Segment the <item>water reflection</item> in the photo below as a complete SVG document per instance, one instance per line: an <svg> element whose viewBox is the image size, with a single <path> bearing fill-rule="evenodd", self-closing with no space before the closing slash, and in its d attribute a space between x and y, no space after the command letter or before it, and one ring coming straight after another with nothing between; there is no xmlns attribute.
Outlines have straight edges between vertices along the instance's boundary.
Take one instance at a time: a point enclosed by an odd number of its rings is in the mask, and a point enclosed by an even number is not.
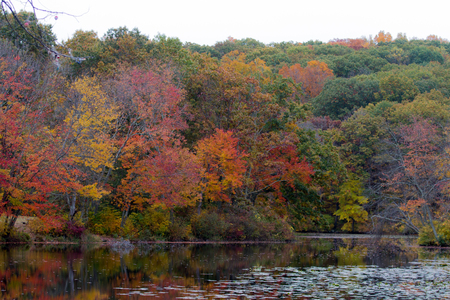
<svg viewBox="0 0 450 300"><path fill-rule="evenodd" d="M401 291L414 289L408 286L402 290L400 286L413 282L416 289L421 278L428 276L435 286L439 285L436 278L448 278L450 262L450 256L447 250L424 249L416 247L412 239L350 239L305 239L298 243L282 244L239 244L229 245L219 244L164 245L160 244L140 245L131 251L118 251L107 248L91 249L69 246L50 247L46 246L4 247L0 250L0 299L141 299L173 299L177 298L192 299L234 298L247 299L258 297L271 298L301 299L305 297L320 297L352 299L352 295L358 295L359 287L364 286L367 292L372 284L390 282L385 288L389 289L394 282L397 295L403 295ZM403 272L410 276L406 283L400 280ZM421 291L416 291L414 298L422 297ZM373 295L378 295L379 291L373 291ZM391 297L396 297L394 291Z"/></svg>

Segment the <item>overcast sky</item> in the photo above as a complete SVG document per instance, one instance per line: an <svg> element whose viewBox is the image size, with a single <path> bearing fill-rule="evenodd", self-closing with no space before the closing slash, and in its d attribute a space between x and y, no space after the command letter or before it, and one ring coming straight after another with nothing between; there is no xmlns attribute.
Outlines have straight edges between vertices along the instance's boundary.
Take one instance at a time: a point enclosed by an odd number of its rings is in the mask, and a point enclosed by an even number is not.
<svg viewBox="0 0 450 300"><path fill-rule="evenodd" d="M130 29L137 28L144 34L151 38L160 33L172 37L177 37L183 42L212 45L231 36L237 39L250 37L265 43L288 41L301 42L312 40L328 41L335 38L357 38L363 36L375 35L381 30L388 32L395 38L399 32L406 33L407 37L424 39L432 33L445 38L450 38L450 21L448 14L450 3L446 1L388 0L369 1L357 0L278 0L274 1L232 0L225 1L209 0L97 0L34 0L35 6L55 11L62 11L79 17L58 14L58 20L49 17L44 21L53 25L53 30L60 41L69 39L77 29L94 30L101 38L108 29L125 26ZM16 0L16 11L21 9L20 0Z"/></svg>

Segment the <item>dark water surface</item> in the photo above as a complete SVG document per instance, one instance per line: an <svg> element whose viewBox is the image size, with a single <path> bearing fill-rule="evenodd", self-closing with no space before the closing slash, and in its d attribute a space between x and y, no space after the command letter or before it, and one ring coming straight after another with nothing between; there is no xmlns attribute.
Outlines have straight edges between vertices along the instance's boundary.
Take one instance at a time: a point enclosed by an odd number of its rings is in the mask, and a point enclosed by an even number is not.
<svg viewBox="0 0 450 300"><path fill-rule="evenodd" d="M0 299L225 299L450 299L450 249L426 249L417 247L414 239L372 238L306 238L294 243L270 244L155 244L137 245L133 248L107 248L87 249L83 247L63 245L55 246L23 246L17 247L5 246L0 249Z"/></svg>

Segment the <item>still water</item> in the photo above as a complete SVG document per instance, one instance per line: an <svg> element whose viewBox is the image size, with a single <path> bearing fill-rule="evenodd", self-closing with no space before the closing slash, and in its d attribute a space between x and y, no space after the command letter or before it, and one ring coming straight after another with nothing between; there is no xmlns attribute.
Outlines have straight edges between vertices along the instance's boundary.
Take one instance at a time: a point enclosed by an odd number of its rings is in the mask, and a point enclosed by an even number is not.
<svg viewBox="0 0 450 300"><path fill-rule="evenodd" d="M120 247L91 249L83 247L66 245L52 246L5 246L0 249L0 299L220 299L450 299L450 249L426 249L417 247L414 239L402 238L305 238L295 243L265 244L150 244L136 245L133 249Z"/></svg>

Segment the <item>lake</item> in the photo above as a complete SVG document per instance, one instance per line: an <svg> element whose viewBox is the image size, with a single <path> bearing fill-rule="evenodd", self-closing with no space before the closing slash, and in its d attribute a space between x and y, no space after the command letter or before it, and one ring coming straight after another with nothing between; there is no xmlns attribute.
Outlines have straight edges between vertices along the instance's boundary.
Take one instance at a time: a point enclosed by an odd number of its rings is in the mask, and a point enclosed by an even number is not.
<svg viewBox="0 0 450 300"><path fill-rule="evenodd" d="M47 245L3 246L0 251L0 299L221 299L450 299L450 249L418 248L413 238L314 238L307 237L294 243L250 244L138 244L134 248L117 246L92 249L73 245Z"/></svg>

